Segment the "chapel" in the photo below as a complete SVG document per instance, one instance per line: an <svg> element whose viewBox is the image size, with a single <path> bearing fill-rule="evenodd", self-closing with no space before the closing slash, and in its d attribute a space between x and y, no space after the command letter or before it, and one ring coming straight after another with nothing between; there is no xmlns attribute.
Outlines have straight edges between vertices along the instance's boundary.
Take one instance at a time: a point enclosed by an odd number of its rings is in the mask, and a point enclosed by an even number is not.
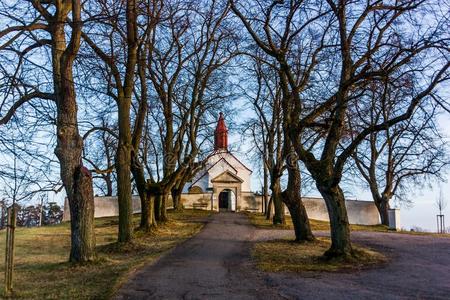
<svg viewBox="0 0 450 300"><path fill-rule="evenodd" d="M214 135L214 149L207 157L203 169L196 173L191 181L185 185L181 198L182 205L188 209L199 209L226 212L248 211L255 212L263 212L263 203L261 195L256 195L250 190L251 186L250 182L252 171L228 149L228 132L225 122L224 115L220 113ZM379 214L373 201L345 200L350 223L355 224L374 225L379 223ZM119 215L117 196L110 197L94 197L95 218L115 216ZM329 221L326 205L322 198L308 197L301 197L309 217L316 220ZM133 200L133 213L139 213L141 209L139 195L134 195ZM70 212L67 198L65 199L63 221L70 221ZM171 207L171 203L168 203L167 207ZM286 214L290 213L286 209Z"/></svg>
<svg viewBox="0 0 450 300"><path fill-rule="evenodd" d="M220 113L214 135L214 150L208 156L205 163L204 168L195 174L192 180L185 185L184 193L191 194L202 195L204 205L213 210L222 211L256 210L260 207L256 204L254 194L250 191L251 185L251 177L252 171L228 149L228 130L226 126L223 113ZM202 202L197 198L197 206L200 206ZM191 204L195 207L195 202Z"/></svg>

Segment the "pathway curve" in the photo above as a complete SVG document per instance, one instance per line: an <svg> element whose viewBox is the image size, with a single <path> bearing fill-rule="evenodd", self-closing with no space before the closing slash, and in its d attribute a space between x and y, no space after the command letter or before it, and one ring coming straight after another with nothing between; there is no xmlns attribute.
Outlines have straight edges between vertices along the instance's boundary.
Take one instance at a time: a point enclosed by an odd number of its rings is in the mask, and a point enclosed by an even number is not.
<svg viewBox="0 0 450 300"><path fill-rule="evenodd" d="M267 274L266 281L273 289L279 291L279 295L285 299L426 299L443 299L450 300L450 238L421 235L413 235L396 233L352 232L352 241L374 249L384 254L390 259L386 265L365 270L340 273L316 273L311 272L299 274L285 273ZM294 237L292 232L284 230L259 230L255 238L260 240L287 237ZM324 232L316 232L317 235L329 235Z"/></svg>
<svg viewBox="0 0 450 300"><path fill-rule="evenodd" d="M181 244L157 262L144 268L133 276L118 292L116 299L378 299L450 299L450 238L438 238L430 236L416 236L404 234L363 232L352 232L352 241L374 248L386 254L391 259L388 264L373 269L343 273L304 273L300 274L286 273L273 274L258 272L250 261L250 248L253 241L286 237L293 237L293 232L286 230L265 230L257 229L250 225L246 215L231 213L212 214L202 231L191 239Z"/></svg>

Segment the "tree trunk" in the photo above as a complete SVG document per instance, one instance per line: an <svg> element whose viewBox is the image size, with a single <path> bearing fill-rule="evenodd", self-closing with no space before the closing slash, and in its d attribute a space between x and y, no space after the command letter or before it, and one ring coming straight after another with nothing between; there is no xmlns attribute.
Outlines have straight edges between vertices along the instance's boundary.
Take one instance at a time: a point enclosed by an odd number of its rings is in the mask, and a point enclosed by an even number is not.
<svg viewBox="0 0 450 300"><path fill-rule="evenodd" d="M118 242L127 242L131 241L133 232L132 209L132 197L130 169L131 163L131 139L130 116L130 101L127 99L121 99L118 104L119 126L119 139L116 157L117 185L118 194L119 216L119 223Z"/></svg>
<svg viewBox="0 0 450 300"><path fill-rule="evenodd" d="M81 164L81 156L83 143L77 127L72 124L76 124L76 104L70 110L74 109L73 113L58 109L57 128L57 145L55 151L60 163L60 172L62 181L65 188L70 209L71 221L71 248L69 261L73 262L81 262L90 261L95 258L94 208L94 201L92 179L90 172ZM67 104L64 108L68 108Z"/></svg>
<svg viewBox="0 0 450 300"><path fill-rule="evenodd" d="M135 0L126 0L126 40L127 52L126 65L122 88L118 88L117 102L118 112L118 127L119 133L117 150L116 155L116 161L117 183L119 211L119 223L118 242L126 243L132 240L133 230L132 208L131 167L131 157L133 148L130 119L130 112L133 92L135 84L135 69L137 61L138 38L137 31L137 10ZM120 76L116 74L115 77L116 85L121 81Z"/></svg>
<svg viewBox="0 0 450 300"><path fill-rule="evenodd" d="M144 221L144 225L143 229L147 231L150 231L158 226L155 217L154 205L155 203L155 197L150 191L150 189L147 189L146 196L146 201L148 204L148 212L146 215L146 220Z"/></svg>
<svg viewBox="0 0 450 300"><path fill-rule="evenodd" d="M153 222L154 218L154 213L151 209L152 201L151 202L151 197L149 197L150 193L144 188L142 192L140 192L138 187L138 192L140 197L141 207L141 213L139 229L142 230L147 231L151 230L151 228L155 226L155 223Z"/></svg>
<svg viewBox="0 0 450 300"><path fill-rule="evenodd" d="M149 184L152 183L146 181L144 171L142 164L138 160L137 154L133 153L132 156L131 171L133 175L137 190L140 198L141 206L141 213L139 229L145 231L151 231L156 225L151 194Z"/></svg>
<svg viewBox="0 0 450 300"><path fill-rule="evenodd" d="M269 204L268 195L268 169L265 163L264 163L263 182L263 213L265 213L267 214Z"/></svg>
<svg viewBox="0 0 450 300"><path fill-rule="evenodd" d="M5 209L6 205L5 205L4 201L0 201L0 207L1 211L0 220L0 229L6 228L5 227L5 220L6 214Z"/></svg>
<svg viewBox="0 0 450 300"><path fill-rule="evenodd" d="M161 221L161 203L162 199L161 194L157 193L154 197L154 216L156 221L159 222Z"/></svg>
<svg viewBox="0 0 450 300"><path fill-rule="evenodd" d="M141 213L139 229L145 231L151 231L156 225L154 213L153 209L154 207L151 193L149 189L147 188L147 184L143 175L143 169L137 170L132 167L132 171L140 199L141 205Z"/></svg>
<svg viewBox="0 0 450 300"><path fill-rule="evenodd" d="M109 173L105 175L104 179L106 183L107 192L106 192L105 196L112 196L113 194L113 184L111 178L111 173Z"/></svg>
<svg viewBox="0 0 450 300"><path fill-rule="evenodd" d="M74 191L72 203L69 197L69 205L74 207L71 211L71 230L73 234L71 236L71 243L70 262L81 262L90 261L95 258L94 210L94 200L91 175L88 169L80 165L75 172Z"/></svg>
<svg viewBox="0 0 450 300"><path fill-rule="evenodd" d="M343 257L349 257L353 256L353 251L350 239L350 228L348 220L347 211L345 205L345 199L342 191L339 186L335 186L331 187L317 183L315 184L325 201L329 215L331 231L331 247L324 253L324 257L329 259Z"/></svg>
<svg viewBox="0 0 450 300"><path fill-rule="evenodd" d="M292 220L296 237L295 241L298 242L310 241L314 240L306 210L303 204L300 192L301 188L301 175L298 163L296 161L294 165L290 165L288 169L288 183L287 188L282 194L282 198L289 210Z"/></svg>
<svg viewBox="0 0 450 300"><path fill-rule="evenodd" d="M381 198L376 200L375 203L379 213L380 214L381 224L389 226L388 211L390 207L389 203L389 199L383 197Z"/></svg>
<svg viewBox="0 0 450 300"><path fill-rule="evenodd" d="M312 233L308 218L306 214L306 211L303 205L299 203L296 205L287 205L288 208L291 215L292 220L294 228L296 238L295 239L296 242L313 241L315 239Z"/></svg>
<svg viewBox="0 0 450 300"><path fill-rule="evenodd" d="M55 153L60 163L60 171L61 179L67 195L71 218L71 247L69 261L74 262L83 262L95 260L94 204L92 178L90 173L82 164L82 156L83 142L78 130L76 97L72 69L74 54L70 55L65 53L66 47L64 24L56 22L52 30L52 60L54 87L54 92L56 97L57 115L56 127L57 142Z"/></svg>
<svg viewBox="0 0 450 300"><path fill-rule="evenodd" d="M167 213L167 207L166 207L168 199L169 194L168 192L164 192L161 196L160 216L160 222L165 222L168 220Z"/></svg>
<svg viewBox="0 0 450 300"><path fill-rule="evenodd" d="M271 219L272 209L273 201L273 197L271 196L268 202L266 214L266 220L270 220Z"/></svg>
<svg viewBox="0 0 450 300"><path fill-rule="evenodd" d="M274 208L273 223L275 225L281 224L285 224L284 204L282 200L281 189L280 183L278 178L278 180L276 180L272 186L272 200Z"/></svg>
<svg viewBox="0 0 450 300"><path fill-rule="evenodd" d="M173 209L179 211L183 209L183 206L181 202L181 194L182 190L179 188L173 188L171 191L173 203Z"/></svg>

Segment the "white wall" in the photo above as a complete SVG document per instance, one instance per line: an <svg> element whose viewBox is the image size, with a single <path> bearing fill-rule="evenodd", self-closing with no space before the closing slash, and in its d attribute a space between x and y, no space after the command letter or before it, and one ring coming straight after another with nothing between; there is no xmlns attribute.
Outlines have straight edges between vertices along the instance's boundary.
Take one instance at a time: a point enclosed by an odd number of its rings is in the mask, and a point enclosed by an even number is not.
<svg viewBox="0 0 450 300"><path fill-rule="evenodd" d="M213 187L211 180L227 170L235 174L243 180L241 187L241 191L247 192L251 190L251 171L244 167L234 156L227 152L219 152L209 157L209 158L205 165L205 168L199 171L194 177L192 181L187 183L183 191L184 193L188 193L188 189L193 183L193 186L199 186L205 193L208 189ZM208 174L205 174L206 170L208 170Z"/></svg>
<svg viewBox="0 0 450 300"><path fill-rule="evenodd" d="M350 224L376 225L380 223L379 214L373 202L367 201L347 200L346 205ZM95 209L95 218L113 216L118 216L118 206L117 197L94 197ZM328 221L328 214L324 200L321 198L303 197L303 201L309 218L319 220ZM185 208L201 208L211 210L211 193L205 193L203 194L183 194L181 200ZM242 192L240 203L238 203L238 210L246 210L254 212L261 212L262 208L262 196L255 196L251 193L246 193ZM140 204L140 200L138 196L133 196L133 213L139 213L141 208ZM63 220L66 221L70 220L70 214L66 198L64 209L64 213ZM172 208L171 198L169 195L169 202L166 207ZM290 213L286 209L286 214Z"/></svg>

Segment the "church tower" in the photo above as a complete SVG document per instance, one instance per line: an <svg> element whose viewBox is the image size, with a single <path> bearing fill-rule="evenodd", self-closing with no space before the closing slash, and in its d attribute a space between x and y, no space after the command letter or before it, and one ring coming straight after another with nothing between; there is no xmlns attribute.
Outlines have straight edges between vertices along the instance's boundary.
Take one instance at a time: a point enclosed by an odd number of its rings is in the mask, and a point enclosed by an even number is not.
<svg viewBox="0 0 450 300"><path fill-rule="evenodd" d="M222 111L221 113L220 111L219 118L215 131L214 136L215 134L214 150L219 150L228 151L227 147L228 141L227 137L228 131L226 127L223 115Z"/></svg>
<svg viewBox="0 0 450 300"><path fill-rule="evenodd" d="M204 209L219 211L237 211L249 209L253 209L258 210L260 206L251 190L251 177L252 171L239 160L228 148L228 130L226 126L222 111L219 115L214 133L214 151L205 159L203 168L196 173L190 182L186 184L183 191L185 200L184 204L188 207L204 207Z"/></svg>

